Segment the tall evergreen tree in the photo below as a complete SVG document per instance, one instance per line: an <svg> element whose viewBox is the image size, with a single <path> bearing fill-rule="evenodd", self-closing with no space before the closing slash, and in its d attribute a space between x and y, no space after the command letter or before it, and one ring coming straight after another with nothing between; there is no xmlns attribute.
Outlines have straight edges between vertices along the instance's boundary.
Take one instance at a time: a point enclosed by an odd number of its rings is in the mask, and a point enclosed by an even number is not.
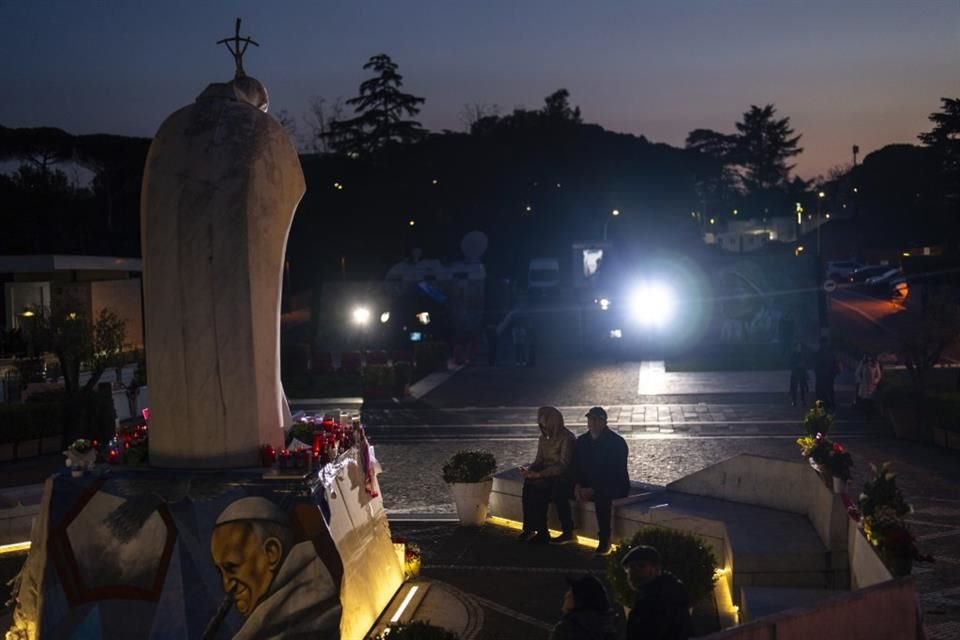
<svg viewBox="0 0 960 640"><path fill-rule="evenodd" d="M346 102L355 109L356 117L331 124L329 137L335 151L362 154L374 153L391 143L409 143L419 141L426 134L419 122L407 118L415 117L420 111L419 105L425 102L424 98L401 92L402 76L397 72L398 66L387 54L379 54L370 58L363 68L375 72L375 76L363 82L358 96Z"/></svg>
<svg viewBox="0 0 960 640"><path fill-rule="evenodd" d="M929 118L934 125L932 130L919 135L920 140L932 150L939 166L944 193L948 198L953 200L960 199L960 99L941 98L942 110L931 114Z"/></svg>
<svg viewBox="0 0 960 640"><path fill-rule="evenodd" d="M735 123L738 134L734 162L741 167L740 175L743 186L748 193L760 195L789 185L789 175L794 166L786 164L789 159L801 153L803 149L797 146L801 135L794 136L789 117L775 119L776 109L771 103L761 108L754 105L744 114L741 122Z"/></svg>

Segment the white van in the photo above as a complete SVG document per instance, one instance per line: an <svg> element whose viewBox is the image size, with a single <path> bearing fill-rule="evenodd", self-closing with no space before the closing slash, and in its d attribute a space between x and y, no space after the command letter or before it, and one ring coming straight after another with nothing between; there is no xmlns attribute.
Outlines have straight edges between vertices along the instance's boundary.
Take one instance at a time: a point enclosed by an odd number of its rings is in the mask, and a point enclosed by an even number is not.
<svg viewBox="0 0 960 640"><path fill-rule="evenodd" d="M547 295L554 293L559 289L560 283L560 270L559 261L555 258L535 258L530 261L528 269L527 289L530 297Z"/></svg>

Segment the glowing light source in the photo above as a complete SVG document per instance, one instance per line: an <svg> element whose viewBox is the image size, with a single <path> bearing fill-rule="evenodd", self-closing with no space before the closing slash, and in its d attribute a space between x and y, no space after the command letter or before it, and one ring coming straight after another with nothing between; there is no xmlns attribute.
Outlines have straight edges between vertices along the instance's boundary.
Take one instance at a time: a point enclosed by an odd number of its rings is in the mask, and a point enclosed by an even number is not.
<svg viewBox="0 0 960 640"><path fill-rule="evenodd" d="M409 226L411 227L415 226L416 222L415 220L411 219L408 222Z"/></svg>
<svg viewBox="0 0 960 640"><path fill-rule="evenodd" d="M831 214L830 213L826 213L825 216L825 218L829 220L831 216Z"/></svg>
<svg viewBox="0 0 960 640"><path fill-rule="evenodd" d="M610 330L609 335L611 339L622 339L622 330L620 329L614 329Z"/></svg>
<svg viewBox="0 0 960 640"><path fill-rule="evenodd" d="M826 195L824 191L819 191L818 193L818 197L821 199L825 198L825 194Z"/></svg>
<svg viewBox="0 0 960 640"><path fill-rule="evenodd" d="M390 313L391 312L387 311L380 314L380 322L385 324L389 321L390 317Z"/></svg>
<svg viewBox="0 0 960 640"><path fill-rule="evenodd" d="M494 516L488 516L487 520L492 524L516 530L522 530L523 526L521 522L511 519ZM596 548L599 543L598 539L575 534L576 544L587 547ZM547 531L552 535L560 535L561 531L551 529ZM618 545L611 545L612 550L616 549Z"/></svg>
<svg viewBox="0 0 960 640"><path fill-rule="evenodd" d="M426 325L430 324L431 320L429 312L424 311L416 314L416 318L421 324Z"/></svg>
<svg viewBox="0 0 960 640"><path fill-rule="evenodd" d="M525 207L525 211L527 212L531 212L532 210L532 206L530 205L526 205Z"/></svg>
<svg viewBox="0 0 960 640"><path fill-rule="evenodd" d="M26 309L21 313L21 317L33 317L37 314L30 308Z"/></svg>
<svg viewBox="0 0 960 640"><path fill-rule="evenodd" d="M398 609L389 621L392 623L397 623L409 605L419 588L418 586L412 586Z"/></svg>
<svg viewBox="0 0 960 640"><path fill-rule="evenodd" d="M711 225L715 224L715 219L710 217L709 222Z"/></svg>
<svg viewBox="0 0 960 640"><path fill-rule="evenodd" d="M434 178L432 181L433 186L438 184L438 179Z"/></svg>
<svg viewBox="0 0 960 640"><path fill-rule="evenodd" d="M353 322L359 325L366 325L370 321L371 315L369 308L362 306L360 306L353 309L352 314Z"/></svg>
<svg viewBox="0 0 960 640"><path fill-rule="evenodd" d="M734 216L737 216L738 214L738 209L734 208L732 212Z"/></svg>
<svg viewBox="0 0 960 640"><path fill-rule="evenodd" d="M798 256L804 251L804 246L800 245L795 250L795 255Z"/></svg>
<svg viewBox="0 0 960 640"><path fill-rule="evenodd" d="M610 303L609 299L604 298L600 298L602 299L599 299L598 303L602 311L606 311L610 308Z"/></svg>
<svg viewBox="0 0 960 640"><path fill-rule="evenodd" d="M24 541L22 542L0 545L0 555L24 552L25 551L29 551L31 547L31 541Z"/></svg>
<svg viewBox="0 0 960 640"><path fill-rule="evenodd" d="M616 217L620 215L620 211L617 209L613 209L611 213L612 216Z"/></svg>
<svg viewBox="0 0 960 640"><path fill-rule="evenodd" d="M675 304L673 292L664 283L653 282L640 285L628 298L628 307L631 317L636 321L645 326L656 327L664 326L673 316Z"/></svg>

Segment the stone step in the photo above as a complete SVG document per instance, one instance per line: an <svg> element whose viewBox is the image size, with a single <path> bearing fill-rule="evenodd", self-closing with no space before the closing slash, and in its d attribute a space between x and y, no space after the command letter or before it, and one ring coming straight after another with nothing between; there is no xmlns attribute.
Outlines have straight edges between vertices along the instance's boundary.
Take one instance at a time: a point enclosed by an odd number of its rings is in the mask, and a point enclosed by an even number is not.
<svg viewBox="0 0 960 640"><path fill-rule="evenodd" d="M808 606L848 592L840 590L809 588L771 587L749 586L741 589L740 604L741 622L748 622L794 608Z"/></svg>

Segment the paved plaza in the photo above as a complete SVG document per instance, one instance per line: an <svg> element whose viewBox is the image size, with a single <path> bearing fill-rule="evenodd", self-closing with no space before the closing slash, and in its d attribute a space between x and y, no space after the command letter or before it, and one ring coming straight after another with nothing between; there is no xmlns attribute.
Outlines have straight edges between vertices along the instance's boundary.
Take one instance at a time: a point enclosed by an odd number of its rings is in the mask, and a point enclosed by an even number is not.
<svg viewBox="0 0 960 640"><path fill-rule="evenodd" d="M425 576L453 583L483 609L492 630L508 623L522 626L527 638L546 637L546 626L555 620L554 611L531 605L513 591L486 589L508 572L499 556L471 567L470 578L449 569L449 561L431 557L431 548L443 549L458 528L416 521L454 515L453 501L439 474L446 457L463 448L481 448L495 453L501 470L530 462L535 455L538 430L535 423L537 406L557 400L556 383L570 376L566 402L556 402L572 431L585 431L584 414L595 399L629 398L630 402L607 403L611 428L623 435L630 447L629 470L632 479L662 485L741 452L798 461L799 453L795 440L802 432L803 407L791 407L782 386L786 372L699 373L671 374L660 395L638 394L643 364L623 362L586 367L580 379L564 367L535 371L512 367L467 367L418 402L380 404L363 410L383 471L381 482L385 503L400 532L424 544ZM851 407L853 392L848 380L840 378L833 437L851 450L855 460L851 488L861 488L869 473L869 464L893 460L900 486L915 510L908 520L924 552L935 556L934 564L915 564L914 573L930 639L960 639L960 453L895 439L884 420L867 421ZM548 594L558 590L546 583L561 580L568 561L544 555L537 588ZM543 389L544 400L531 403L536 385ZM470 404L458 404L459 398L473 388Z"/></svg>

